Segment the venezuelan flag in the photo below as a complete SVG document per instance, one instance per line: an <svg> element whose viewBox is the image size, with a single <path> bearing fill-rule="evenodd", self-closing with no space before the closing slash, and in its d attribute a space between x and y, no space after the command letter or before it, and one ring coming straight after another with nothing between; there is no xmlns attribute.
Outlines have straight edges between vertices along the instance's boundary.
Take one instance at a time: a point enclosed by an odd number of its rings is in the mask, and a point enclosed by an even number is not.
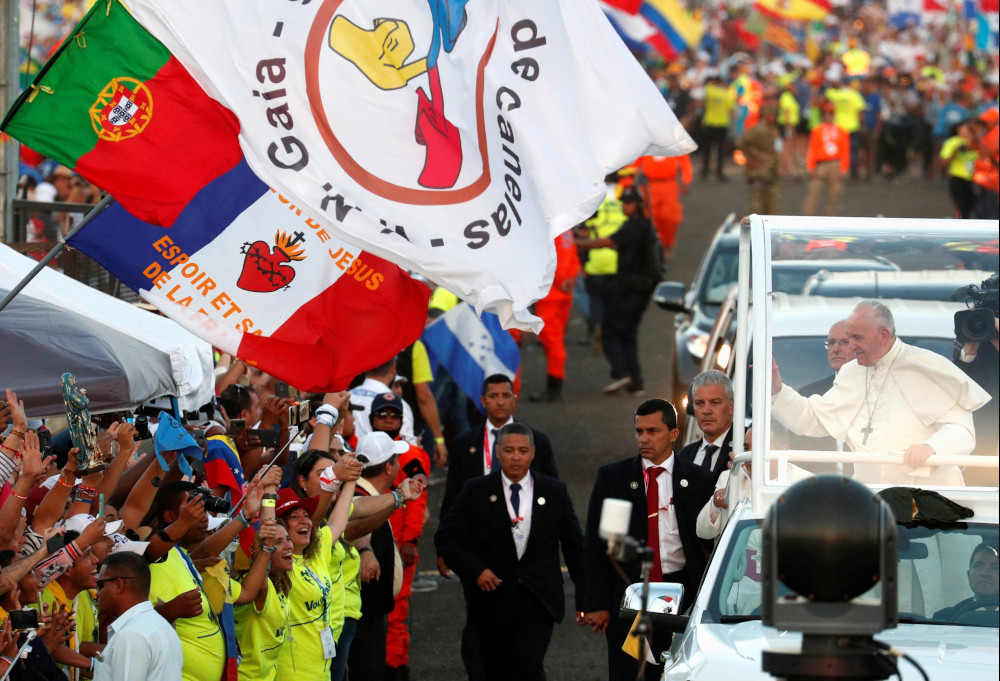
<svg viewBox="0 0 1000 681"><path fill-rule="evenodd" d="M639 14L649 21L659 34L648 40L666 59L674 59L686 49L694 48L700 43L704 30L700 22L694 18L680 5L679 0L645 0L640 7Z"/></svg>

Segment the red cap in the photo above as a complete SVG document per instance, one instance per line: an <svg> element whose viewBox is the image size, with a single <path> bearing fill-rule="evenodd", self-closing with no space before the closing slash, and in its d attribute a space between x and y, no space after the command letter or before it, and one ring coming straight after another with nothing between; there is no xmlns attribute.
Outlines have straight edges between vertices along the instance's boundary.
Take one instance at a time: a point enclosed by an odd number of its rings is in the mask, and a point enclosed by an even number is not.
<svg viewBox="0 0 1000 681"><path fill-rule="evenodd" d="M278 493L278 498L275 510L276 517L280 517L298 508L304 508L311 517L316 510L318 503L318 497L299 498L294 491L288 488L281 488Z"/></svg>
<svg viewBox="0 0 1000 681"><path fill-rule="evenodd" d="M1000 109L994 108L990 108L979 115L979 120L987 124L994 124L1000 121Z"/></svg>

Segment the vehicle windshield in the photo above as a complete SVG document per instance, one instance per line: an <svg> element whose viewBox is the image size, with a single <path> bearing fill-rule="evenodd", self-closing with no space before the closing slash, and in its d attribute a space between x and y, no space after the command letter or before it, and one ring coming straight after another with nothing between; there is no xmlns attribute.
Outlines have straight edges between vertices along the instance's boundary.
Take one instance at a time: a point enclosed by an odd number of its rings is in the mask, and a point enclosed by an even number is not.
<svg viewBox="0 0 1000 681"><path fill-rule="evenodd" d="M735 241L731 244L720 244L715 254L707 266L702 286L701 301L702 305L712 305L719 306L724 302L726 295L736 282L738 277L738 245Z"/></svg>
<svg viewBox="0 0 1000 681"><path fill-rule="evenodd" d="M900 622L931 622L950 625L998 627L998 562L997 553L998 529L996 525L963 523L943 528L897 526L899 541L898 576L898 609ZM762 589L761 550L761 520L744 520L739 522L729 543L706 610L706 621L720 622L760 618ZM881 589L877 586L860 598L879 598Z"/></svg>

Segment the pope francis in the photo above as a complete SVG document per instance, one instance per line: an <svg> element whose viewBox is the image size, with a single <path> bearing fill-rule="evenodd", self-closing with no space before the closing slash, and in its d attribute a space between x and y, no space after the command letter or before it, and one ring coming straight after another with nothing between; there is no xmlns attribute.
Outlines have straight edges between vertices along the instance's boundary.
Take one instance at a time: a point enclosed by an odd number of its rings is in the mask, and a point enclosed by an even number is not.
<svg viewBox="0 0 1000 681"><path fill-rule="evenodd" d="M953 466L928 467L924 464L932 454L955 455L970 454L976 445L972 413L989 401L989 394L945 358L927 350L905 344L897 338L892 314L888 307L874 299L859 302L847 319L847 332L855 359L843 365L830 389L824 394L805 398L782 383L776 362L772 371L772 411L775 418L796 434L811 436L831 436L848 444L853 452L887 452L901 454L901 465L855 464L855 478L865 483L886 484L964 486L961 470Z"/></svg>

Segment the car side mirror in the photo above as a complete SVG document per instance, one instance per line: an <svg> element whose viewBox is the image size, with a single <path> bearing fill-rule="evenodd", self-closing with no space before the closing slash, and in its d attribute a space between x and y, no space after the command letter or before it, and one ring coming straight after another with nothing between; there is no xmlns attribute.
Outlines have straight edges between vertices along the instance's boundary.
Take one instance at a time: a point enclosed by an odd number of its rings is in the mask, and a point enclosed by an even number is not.
<svg viewBox="0 0 1000 681"><path fill-rule="evenodd" d="M654 302L660 307L666 310L674 312L684 312L687 308L685 304L685 288L683 284L679 282L660 282L654 291L653 298Z"/></svg>
<svg viewBox="0 0 1000 681"><path fill-rule="evenodd" d="M677 583L650 583L647 601L647 611L650 615L654 629L666 630L676 633L684 632L688 623L688 615L679 615L685 587ZM632 622L642 609L642 583L636 583L628 586L624 594L618 616L623 620Z"/></svg>

